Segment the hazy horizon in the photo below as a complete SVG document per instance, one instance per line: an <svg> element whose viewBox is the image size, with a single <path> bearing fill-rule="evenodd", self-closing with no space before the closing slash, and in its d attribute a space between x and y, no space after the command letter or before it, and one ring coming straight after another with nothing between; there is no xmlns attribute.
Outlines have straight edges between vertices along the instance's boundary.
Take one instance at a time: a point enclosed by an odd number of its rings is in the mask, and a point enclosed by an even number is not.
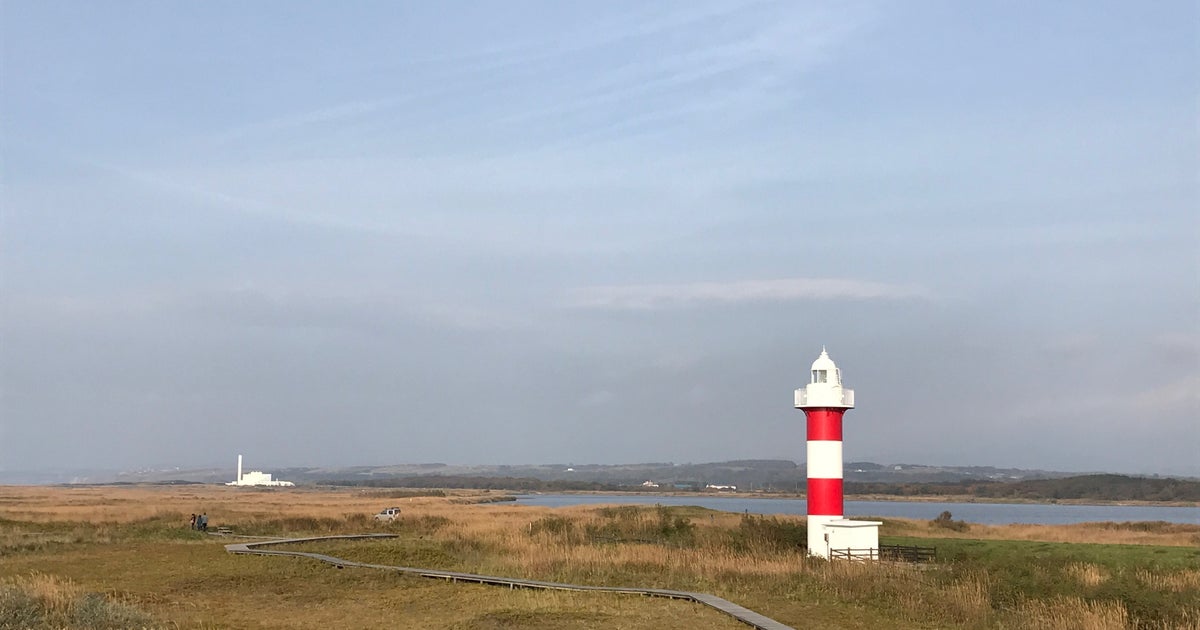
<svg viewBox="0 0 1200 630"><path fill-rule="evenodd" d="M674 462L670 461L609 462L527 462L503 464L483 462L421 462L353 463L342 465L312 464L299 464L288 466L276 466L262 463L244 464L244 470L260 470L266 472L296 469L389 468L442 466L453 469L463 469L565 467L632 467L662 465L681 466L696 466L713 465L741 461L790 461L798 467L804 467L806 462L802 459L764 458L747 458L735 460ZM1085 475L1092 474L1118 474L1140 476L1200 478L1198 474L1189 474L1183 469L1178 473L1137 473L1102 470L1075 470L1055 467L1025 468L1001 465L977 464L951 465L935 463L847 460L844 464L869 463L885 467L896 466L937 469L986 468ZM5 473L95 472L114 473L164 472L175 470L182 472L200 472L227 469L232 472L236 470L236 462L211 462L207 464L183 465L160 463L131 468L75 468L67 466L33 468L13 470L0 470L0 474Z"/></svg>
<svg viewBox="0 0 1200 630"><path fill-rule="evenodd" d="M845 460L1179 475L1200 475L1200 134L1196 125L1200 31L1196 3L809 2L559 3L533 1L479 4L363 3L4 2L0 14L0 471L49 466L129 470L164 462L210 464L244 454L264 468L373 462L712 461L804 458L804 421L791 400L824 345L858 396L845 421Z"/></svg>

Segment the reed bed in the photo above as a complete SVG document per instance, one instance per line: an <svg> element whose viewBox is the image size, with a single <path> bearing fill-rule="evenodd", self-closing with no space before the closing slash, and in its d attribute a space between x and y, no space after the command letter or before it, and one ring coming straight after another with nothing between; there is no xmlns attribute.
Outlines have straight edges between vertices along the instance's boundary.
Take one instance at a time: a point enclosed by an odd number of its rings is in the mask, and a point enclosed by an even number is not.
<svg viewBox="0 0 1200 630"><path fill-rule="evenodd" d="M208 547L212 544L186 528L189 513L207 512L212 526L231 526L237 534L312 535L382 531L399 535L393 541L320 543L307 547L344 558L374 563L445 569L584 584L655 587L712 592L799 627L820 619L822 627L1070 628L1197 629L1200 610L1200 571L1182 561L1200 530L1200 526L1160 523L986 526L972 524L966 533L935 528L927 521L885 519L883 535L938 539L938 546L961 545L962 551L946 550L945 561L926 566L879 563L832 563L808 558L798 547L805 538L805 518L792 516L758 517L692 508L662 508L610 505L552 509L488 502L500 493L447 491L445 496L400 496L356 489L276 489L268 491L217 486L189 487L0 488L0 557L60 556L74 548L110 548L137 542ZM492 610L480 627L522 627L521 614ZM567 626L587 624L572 617L571 605L556 599L550 617ZM247 588L236 572L257 560L221 561L232 586ZM375 522L370 515L391 504L402 507L402 518L390 523ZM296 569L297 580L310 578ZM1177 558L1173 565L1157 558Z"/></svg>
<svg viewBox="0 0 1200 630"><path fill-rule="evenodd" d="M440 568L565 582L706 590L740 602L757 591L788 597L787 590L825 593L852 605L874 607L917 624L934 621L947 627L1170 628L1196 614L1200 594L1194 571L1159 567L1135 573L1143 591L1127 588L1136 581L1125 559L1114 565L1065 559L1036 561L1012 559L976 567L962 562L920 567L910 565L826 562L810 559L794 545L804 521L795 517L760 518L675 508L581 506L554 510L532 510L518 506L482 506L452 515L441 506L430 505L427 512L446 515L447 525L422 535L433 538L439 553L423 552L422 558ZM352 544L323 544L316 546L333 555L387 564L410 560L411 541L403 539L369 548ZM1187 526L1155 532L1161 536L1192 535ZM1103 541L1113 529L1085 527L1074 531L1099 531ZM1174 590L1178 597L1163 598L1153 591ZM921 525L908 522L900 530L911 532ZM403 535L408 526L403 519L394 526ZM1073 545L1071 553L1094 553ZM1110 546L1097 544L1095 554Z"/></svg>
<svg viewBox="0 0 1200 630"><path fill-rule="evenodd" d="M112 600L98 593L86 592L71 580L38 572L0 580L0 627L18 629L49 628L85 628L97 630L131 630L139 628L149 629L163 627L153 617L130 603Z"/></svg>
<svg viewBox="0 0 1200 630"><path fill-rule="evenodd" d="M1014 616L1022 621L1022 627L1031 630L1124 630L1130 626L1129 616L1121 602L1090 602L1077 597L1061 597L1048 600L1028 600L1021 603Z"/></svg>
<svg viewBox="0 0 1200 630"><path fill-rule="evenodd" d="M1106 568L1090 563L1075 562L1067 566L1065 572L1085 587L1095 587L1100 585L1109 579L1110 575Z"/></svg>
<svg viewBox="0 0 1200 630"><path fill-rule="evenodd" d="M1181 592L1186 591L1200 591L1200 569L1187 569L1176 572L1151 571L1144 569L1138 569L1136 575L1138 580L1149 587L1157 590Z"/></svg>
<svg viewBox="0 0 1200 630"><path fill-rule="evenodd" d="M488 500L504 493L483 491L443 490L444 496L414 496L412 491L391 493L377 489L345 488L291 488L265 489L192 485L186 486L74 486L42 487L0 486L0 519L34 522L68 521L122 523L161 517L164 513L178 513L185 519L191 513L206 512L214 523L238 521L248 517L264 520L290 516L340 519L355 514L372 514L391 504L442 514L460 515L462 505L453 501ZM927 520L884 518L889 534L921 537L1050 542L1084 542L1102 544L1138 544L1194 547L1200 545L1200 525L1172 523L1087 523L1067 525L973 525L965 532L956 532L931 525ZM714 513L712 523L735 523L739 515ZM535 509L511 504L486 504L520 510L526 516Z"/></svg>
<svg viewBox="0 0 1200 630"><path fill-rule="evenodd" d="M1200 525L1160 522L1144 523L1084 523L1060 525L1013 524L1009 525L972 525L969 531L957 536L976 539L1019 540L1045 542L1086 542L1100 544L1196 546L1200 543ZM929 535L934 536L941 534L930 528Z"/></svg>

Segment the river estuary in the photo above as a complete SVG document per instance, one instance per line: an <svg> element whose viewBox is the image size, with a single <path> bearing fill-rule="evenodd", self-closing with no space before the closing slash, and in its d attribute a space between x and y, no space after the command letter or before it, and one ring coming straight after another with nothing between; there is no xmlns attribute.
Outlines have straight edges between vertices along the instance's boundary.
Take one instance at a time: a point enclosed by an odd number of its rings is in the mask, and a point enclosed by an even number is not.
<svg viewBox="0 0 1200 630"><path fill-rule="evenodd" d="M958 503L911 501L845 501L845 515L850 518L891 517L932 520L943 511L950 511L955 519L973 523L997 525L1017 523L1040 524L1063 524L1087 522L1120 522L1163 521L1177 523L1200 524L1200 507L1128 505L1077 505L1026 503L1010 504L988 503ZM728 512L773 515L779 514L806 515L806 501L802 499L728 497L712 496L530 494L517 496L520 504L553 507L601 504L635 504L640 505L697 506Z"/></svg>

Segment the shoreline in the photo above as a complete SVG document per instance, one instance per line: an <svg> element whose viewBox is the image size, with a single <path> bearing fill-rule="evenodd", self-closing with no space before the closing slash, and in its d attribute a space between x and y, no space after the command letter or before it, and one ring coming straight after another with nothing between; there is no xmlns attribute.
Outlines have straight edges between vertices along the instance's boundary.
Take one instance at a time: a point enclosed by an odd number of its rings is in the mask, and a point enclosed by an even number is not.
<svg viewBox="0 0 1200 630"><path fill-rule="evenodd" d="M850 501L973 504L1023 504L1146 507L1169 507L1200 508L1200 502L1129 500L1070 499L1009 499L982 497L967 495L916 495L910 496L863 494L846 494L844 500ZM712 492L665 492L576 490L572 491L545 491L511 492L514 496L529 495L578 495L601 496L652 496L757 499L806 499L805 493Z"/></svg>
<svg viewBox="0 0 1200 630"><path fill-rule="evenodd" d="M446 496L489 496L493 498L480 502L498 502L508 500L499 497L549 495L677 497L806 500L806 494L794 492L724 491L576 490L513 490L498 488L440 488L434 485L421 488L396 487L330 486L301 484L293 487L281 488L249 487L231 487L232 491L251 492L307 492L334 489L345 492L415 493L434 490L444 492ZM971 495L903 495L881 494L846 494L843 499L850 501L916 503L1027 505L1057 505L1090 506L1200 508L1200 502L1174 501L1081 499L1044 499L979 497ZM0 484L0 488L90 488L95 489L116 487L170 488L225 487L223 483L201 483L179 484L148 482L112 484L59 484L47 485Z"/></svg>

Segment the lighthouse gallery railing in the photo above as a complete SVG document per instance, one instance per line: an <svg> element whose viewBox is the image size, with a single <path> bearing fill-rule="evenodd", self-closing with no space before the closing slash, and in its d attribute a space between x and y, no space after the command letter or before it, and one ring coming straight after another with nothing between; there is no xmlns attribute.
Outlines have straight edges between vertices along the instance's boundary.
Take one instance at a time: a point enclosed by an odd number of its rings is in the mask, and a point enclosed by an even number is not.
<svg viewBox="0 0 1200 630"><path fill-rule="evenodd" d="M843 406L854 407L854 389L842 389L839 406ZM806 389L803 388L795 390L795 406L800 407L808 405L808 398Z"/></svg>

